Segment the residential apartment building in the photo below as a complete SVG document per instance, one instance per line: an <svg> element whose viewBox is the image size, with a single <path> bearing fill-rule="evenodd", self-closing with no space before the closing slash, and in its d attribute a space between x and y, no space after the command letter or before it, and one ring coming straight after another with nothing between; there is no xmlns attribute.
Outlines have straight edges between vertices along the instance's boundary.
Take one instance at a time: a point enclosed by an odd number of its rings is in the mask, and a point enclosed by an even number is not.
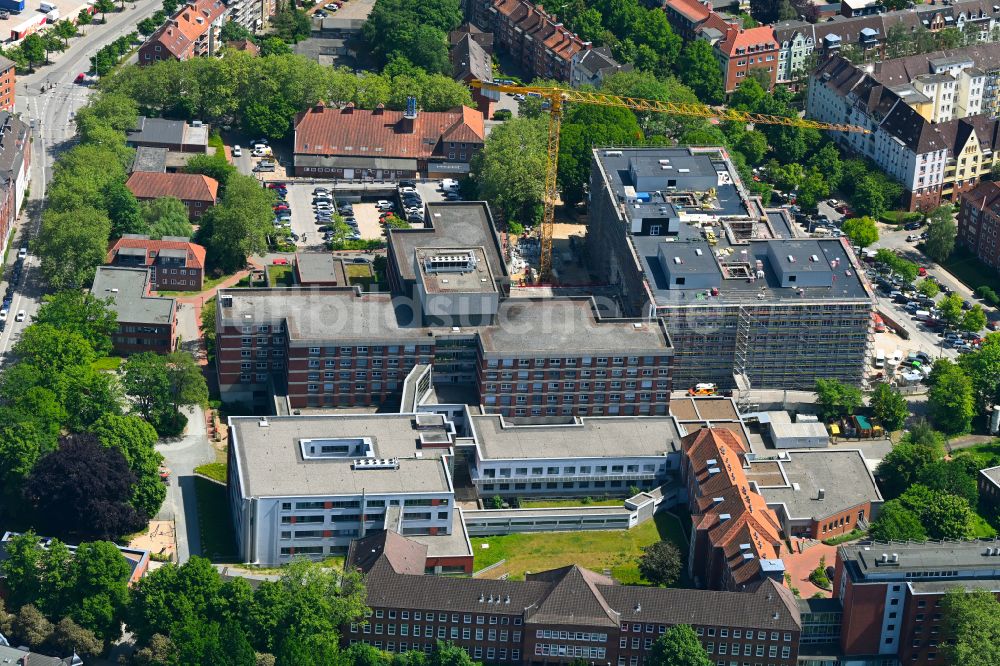
<svg viewBox="0 0 1000 666"><path fill-rule="evenodd" d="M15 107L16 73L15 63L7 58L0 57L0 111L13 112Z"/></svg>
<svg viewBox="0 0 1000 666"><path fill-rule="evenodd" d="M270 0L226 0L227 7L226 20L234 22L253 32L259 31L273 13L270 8Z"/></svg>
<svg viewBox="0 0 1000 666"><path fill-rule="evenodd" d="M100 299L110 299L110 307L117 315L118 330L111 335L115 354L122 355L143 352L169 353L174 350L176 343L176 301L172 298L160 297L151 295L152 283L149 268L127 268L111 266L99 266L90 293Z"/></svg>
<svg viewBox="0 0 1000 666"><path fill-rule="evenodd" d="M139 266L149 268L151 273L151 288L173 291L201 291L203 287L206 255L205 247L191 242L188 238L166 236L158 240L152 240L148 236L136 234L125 234L112 245L105 260L106 264L122 267L135 267Z"/></svg>
<svg viewBox="0 0 1000 666"><path fill-rule="evenodd" d="M758 199L749 197L723 148L603 148L593 152L590 186L590 223L587 238L588 260L596 279L615 286L624 314L664 320L675 350L673 384L682 387L712 381L722 387L811 388L818 378L833 378L856 385L861 384L870 354L873 295L852 252L838 239L798 238L785 210L765 210Z"/></svg>
<svg viewBox="0 0 1000 666"><path fill-rule="evenodd" d="M605 79L616 73L632 71L633 67L630 63L621 65L612 57L610 49L606 47L598 47L579 51L573 56L569 83L572 87L577 88L587 85L599 88L603 85Z"/></svg>
<svg viewBox="0 0 1000 666"><path fill-rule="evenodd" d="M870 130L868 134L857 132L833 132L832 137L844 148L867 158L904 185L904 205L910 210L928 210L945 201L957 202L961 194L974 188L982 176L991 172L1000 144L1000 122L984 114L935 123L930 117L933 113L952 115L952 106L935 108L934 102L908 84L889 85L879 81L879 75L853 65L841 57L827 59L811 77L806 111L809 117L826 121L858 125ZM932 75L927 78L936 81L936 85L954 85L943 80L946 75ZM895 67L883 66L882 71L896 71Z"/></svg>
<svg viewBox="0 0 1000 666"><path fill-rule="evenodd" d="M758 71L766 73L771 88L776 83L779 66L779 45L775 39L773 29L769 26L763 26L747 29L734 25L728 28L721 40L714 42L714 52L723 74L725 91L729 93L735 91L739 84L754 72Z"/></svg>
<svg viewBox="0 0 1000 666"><path fill-rule="evenodd" d="M352 102L343 108L327 107L321 103L297 115L295 120L294 167L296 176L320 176L348 180L395 180L414 177L420 174L430 177L468 173L470 163L485 141L484 117L481 111L464 107L445 112L418 112L415 98L410 98L407 109L401 112L385 109L381 103L373 110L356 109Z"/></svg>
<svg viewBox="0 0 1000 666"><path fill-rule="evenodd" d="M463 35L458 41L452 43L449 55L452 65L453 79L467 84L474 80L490 82L493 78L492 43L492 35L487 36L491 38L488 47L483 46L482 32L467 23L464 31L453 31L452 36ZM492 117L492 108L494 100L480 88L470 88L476 108L486 118Z"/></svg>
<svg viewBox="0 0 1000 666"><path fill-rule="evenodd" d="M5 251L14 225L22 208L30 180L32 147L30 126L10 111L0 111L0 252Z"/></svg>
<svg viewBox="0 0 1000 666"><path fill-rule="evenodd" d="M494 324L475 326L415 326L413 301L383 293L361 293L351 288L287 289L232 289L220 291L217 315L217 364L223 400L268 401L275 390L285 391L290 408L377 405L399 394L408 373L417 365L434 366L436 382L465 386L488 410L509 416L637 414L666 414L669 399L671 350L667 333L658 322L600 318L590 298L472 300L473 305L496 304ZM471 302L458 297L452 301L460 310Z"/></svg>
<svg viewBox="0 0 1000 666"><path fill-rule="evenodd" d="M907 542L864 542L838 547L833 586L834 596L841 601L843 608L840 647L844 662L857 663L893 663L923 666L943 666L948 663L945 648L950 638L942 607L943 596L954 588L985 589L1000 595L1000 540Z"/></svg>
<svg viewBox="0 0 1000 666"><path fill-rule="evenodd" d="M126 186L139 201L150 201L165 197L171 197L182 201L187 208L189 219L193 221L198 219L209 209L217 203L219 184L214 178L200 174L176 173L163 173L147 171L136 171L131 174L126 182Z"/></svg>
<svg viewBox="0 0 1000 666"><path fill-rule="evenodd" d="M536 78L552 79L570 82L574 56L592 47L591 42L584 42L542 7L527 0L471 0L466 5L467 15L471 23L482 30L493 34L495 47L499 50L507 52L522 68L526 75L525 80Z"/></svg>
<svg viewBox="0 0 1000 666"><path fill-rule="evenodd" d="M945 28L957 28L970 40L986 43L1000 42L1000 8L984 0L962 0L948 3L922 4L903 10L884 12L882 6L869 0L851 0L851 2L830 4L832 17L822 20L788 20L757 28L761 35L754 43L765 44L768 29L772 30L771 38L779 45L775 81L779 83L793 83L809 76L814 55L824 57L835 55L846 47L855 49L867 59L876 62L885 58L890 31L912 40L921 31L936 32ZM738 20L713 11L710 3L703 3L696 0L667 0L663 7L674 30L685 39L705 39L714 45L721 43L729 28L741 28ZM802 9L807 16L817 6L807 3ZM912 58L926 60L927 54ZM716 56L723 60L717 47Z"/></svg>
<svg viewBox="0 0 1000 666"><path fill-rule="evenodd" d="M995 269L1000 269L1000 243L996 237L1000 228L1000 185L991 181L984 181L971 191L962 195L958 215L958 230L956 239L959 244L969 249L981 262Z"/></svg>
<svg viewBox="0 0 1000 666"><path fill-rule="evenodd" d="M610 578L576 566L527 574L524 581L426 576L413 563L412 549L396 543L365 568L366 605L372 610L364 622L344 627L343 644L362 642L394 654L411 650L430 652L436 641L447 640L465 649L473 659L490 663L515 664L567 663L577 660L622 666L645 665L650 646L670 625L685 624L692 626L713 662L725 664L745 661L778 666L795 666L801 629L798 605L786 587L768 580L753 592L735 593L618 585Z"/></svg>
<svg viewBox="0 0 1000 666"><path fill-rule="evenodd" d="M140 46L137 62L141 65L148 65L161 60L186 60L197 57L216 57L221 47L220 32L228 11L223 0L193 0L184 5Z"/></svg>

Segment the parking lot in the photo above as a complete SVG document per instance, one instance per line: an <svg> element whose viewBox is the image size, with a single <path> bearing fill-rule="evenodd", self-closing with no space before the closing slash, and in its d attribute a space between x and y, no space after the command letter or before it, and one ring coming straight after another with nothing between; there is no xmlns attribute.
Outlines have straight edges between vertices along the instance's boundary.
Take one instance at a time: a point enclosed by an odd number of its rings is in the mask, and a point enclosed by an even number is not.
<svg viewBox="0 0 1000 666"><path fill-rule="evenodd" d="M315 218L312 207L312 191L316 185L290 182L288 186L287 198L291 211L291 230L301 238L296 244L301 248L315 248L323 245L322 234L315 223Z"/></svg>

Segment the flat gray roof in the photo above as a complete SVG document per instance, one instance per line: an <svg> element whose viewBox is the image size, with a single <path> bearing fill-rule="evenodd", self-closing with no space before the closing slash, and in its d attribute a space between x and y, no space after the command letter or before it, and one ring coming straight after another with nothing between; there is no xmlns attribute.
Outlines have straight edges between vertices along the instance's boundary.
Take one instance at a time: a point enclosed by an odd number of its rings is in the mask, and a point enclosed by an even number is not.
<svg viewBox="0 0 1000 666"><path fill-rule="evenodd" d="M143 268L130 268L110 266L100 266L97 270L91 292L96 297L102 299L111 298L119 322L162 325L170 325L174 320L175 300L171 298L146 295L146 286L150 278L149 269Z"/></svg>
<svg viewBox="0 0 1000 666"><path fill-rule="evenodd" d="M882 497L860 451L853 450L819 450L787 451L788 459L779 461L787 483L780 487L760 486L760 493L769 505L782 504L786 506L790 518L819 518L843 511L867 502L882 502ZM824 500L817 500L819 489L824 489ZM753 480L751 462L751 473L747 474L748 479Z"/></svg>
<svg viewBox="0 0 1000 666"><path fill-rule="evenodd" d="M487 251L483 246L466 248L455 247L445 248L433 248L421 247L414 250L414 258L420 271L420 280L427 292L432 294L449 292L476 293L484 292L491 293L498 291L490 268ZM429 262L454 260L461 261L471 255L472 259L468 264L469 270L428 271L427 266Z"/></svg>
<svg viewBox="0 0 1000 666"><path fill-rule="evenodd" d="M168 150L164 148L145 146L138 146L135 150L135 156L132 167L132 171L158 172L162 173L166 171L166 163Z"/></svg>
<svg viewBox="0 0 1000 666"><path fill-rule="evenodd" d="M1000 548L1000 539L987 540L907 542L866 542L840 546L840 552L843 559L848 560L864 575L875 574L889 574L895 571L911 572L993 568L1000 566L1000 556L986 555L986 550ZM893 553L898 555L898 562L880 562L882 553L888 554L891 561Z"/></svg>
<svg viewBox="0 0 1000 666"><path fill-rule="evenodd" d="M286 416L266 418L267 426L263 428L259 417L230 417L231 442L239 461L243 492L247 497L353 495L362 493L447 493L452 489L440 457L448 449L418 448L421 434L443 434L444 428L418 427L414 414L351 414L347 415ZM399 458L399 469L352 470L353 457L303 460L299 441L306 439L371 438L376 458Z"/></svg>
<svg viewBox="0 0 1000 666"><path fill-rule="evenodd" d="M353 288L343 287L323 288L228 289L219 291L219 309L225 325L240 326L245 322L286 322L290 340L297 343L351 340L378 342L411 341L421 340L432 342L427 329L413 326L413 306L408 303L397 304L388 293L371 293L361 294ZM231 306L225 307L227 296L232 298Z"/></svg>
<svg viewBox="0 0 1000 666"><path fill-rule="evenodd" d="M612 355L617 353L652 354L666 354L671 348L668 335L661 321L647 321L616 319L600 320L595 316L592 298L562 298L558 299L532 298L508 298L500 303L497 325L483 328L480 332L481 344L485 352L527 354L565 351Z"/></svg>
<svg viewBox="0 0 1000 666"><path fill-rule="evenodd" d="M643 355L665 354L670 351L669 337L661 321L599 320L595 317L592 298L510 298L500 302L497 324L483 327L464 327L457 333L449 327L419 327L414 325L413 304L406 298L395 299L387 293L361 293L352 288L322 288L228 289L219 291L219 312L224 326L241 326L247 323L286 323L290 341L294 344L321 343L336 341L433 343L435 336L478 335L483 349L489 353L550 354L554 352L589 353L613 356L616 352Z"/></svg>
<svg viewBox="0 0 1000 666"><path fill-rule="evenodd" d="M1000 465L995 467L980 470L980 474L981 474L988 479L995 485L1000 486Z"/></svg>
<svg viewBox="0 0 1000 666"><path fill-rule="evenodd" d="M338 285L348 285L343 259L335 257L330 252L303 252L296 254L296 267L301 283L334 283Z"/></svg>
<svg viewBox="0 0 1000 666"><path fill-rule="evenodd" d="M499 415L475 415L470 418L483 459L537 459L594 457L609 458L628 456L659 456L678 451L679 434L676 422L672 417L625 416L617 417L578 417L573 424L559 425L511 425Z"/></svg>
<svg viewBox="0 0 1000 666"><path fill-rule="evenodd" d="M417 278L412 263L415 248L431 248L482 247L494 279L508 278L506 265L501 256L499 241L494 228L490 211L485 202L430 202L426 204L428 214L425 222L431 226L420 229L390 230L388 234L388 243L397 260L402 279L413 280Z"/></svg>
<svg viewBox="0 0 1000 666"><path fill-rule="evenodd" d="M641 165L646 171L660 173L660 160L669 160L677 185L665 193L671 196L694 192L706 194L697 183L717 173L728 172L733 183L715 185L715 197L702 196L701 207L687 207L691 216L710 215L718 220L707 225L716 233L716 243L710 244L697 224L687 224L682 217L677 236L634 235L625 225L622 230L630 240L656 304L684 306L803 299L871 300L871 296L859 275L846 244L839 239L797 238L787 215L779 209L762 209L754 199L747 199L737 175L720 155L693 153L686 147L667 148L594 149L593 157L600 162L612 200L625 202L626 186L632 186L629 164ZM837 260L831 287L783 287L770 259L770 247L778 257L796 256L796 271L831 271L831 262ZM683 263L671 263L671 271L683 274L715 273L721 277L719 296L706 296L706 287L681 288L671 285L658 257L662 247L664 256L680 258ZM751 282L744 278L724 279L718 256L723 256L725 261L743 261L742 252L752 266L758 260L763 261L765 277ZM746 223L756 219L756 236L750 241L734 241L724 230L730 220ZM679 204L666 202L660 193L652 192L650 203L639 203L639 209L666 207L673 211ZM815 254L821 259L813 265L808 258ZM685 179L690 179L694 184L687 187Z"/></svg>

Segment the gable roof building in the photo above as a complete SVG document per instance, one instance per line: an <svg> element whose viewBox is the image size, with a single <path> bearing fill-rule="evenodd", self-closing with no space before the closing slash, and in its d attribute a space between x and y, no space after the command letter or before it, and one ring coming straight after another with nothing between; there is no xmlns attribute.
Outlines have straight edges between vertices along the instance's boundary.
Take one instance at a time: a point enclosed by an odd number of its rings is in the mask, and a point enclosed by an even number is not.
<svg viewBox="0 0 1000 666"><path fill-rule="evenodd" d="M483 113L465 106L446 112L419 112L414 101L407 111L389 110L380 105L374 110L356 109L352 103L343 108L327 107L321 103L296 116L294 162L296 175L327 175L347 179L376 179L412 176L418 173L465 173L474 154L482 147L485 137L485 127Z"/></svg>
<svg viewBox="0 0 1000 666"><path fill-rule="evenodd" d="M801 622L800 611L790 591L774 581L765 581L756 591L744 593L616 585L610 578L575 565L529 574L521 581L418 575L398 545L375 556L365 575L366 603L380 620L367 626L352 625L344 631L344 644L365 640L396 650L394 618L419 618L434 625L475 659L507 664L584 659L598 663L638 663L646 658L650 644L671 625L688 624L714 653L716 635L727 636L734 629L745 632L753 653L774 655L768 659L777 666L791 666L796 663ZM468 627L472 623L501 628L501 639L474 638ZM413 643L399 644L399 650L422 649L425 643L416 635Z"/></svg>
<svg viewBox="0 0 1000 666"><path fill-rule="evenodd" d="M196 219L217 203L219 183L213 178L200 174L150 172L146 171L136 171L131 174L126 182L126 186L139 201L146 201L164 197L172 197L180 200L187 206L189 219Z"/></svg>
<svg viewBox="0 0 1000 666"><path fill-rule="evenodd" d="M139 50L138 61L139 65L147 65L162 60L186 60L196 57L214 57L220 47L219 33L227 11L226 4L221 0L191 0L182 7L142 44Z"/></svg>
<svg viewBox="0 0 1000 666"><path fill-rule="evenodd" d="M962 112L970 108L991 108L995 103L991 98L971 101L969 97L935 89L947 77L950 85L957 83L953 71L964 77L971 71L978 77L978 68L964 68L964 59L954 55L928 58L930 66L941 71L919 75L915 60L899 63L888 61L880 67L863 69L838 56L830 57L812 74L807 103L807 116L818 120L849 123L867 128L872 134L833 132L832 136L840 145L873 161L884 171L904 185L904 203L911 210L926 210L937 206L943 200L956 201L961 194L974 188L982 176L989 173L997 160L997 150L1000 146L1000 124L988 114L982 113L964 117L955 117L956 110ZM913 82L902 82L902 76L917 75ZM984 90L981 82L966 90Z"/></svg>
<svg viewBox="0 0 1000 666"><path fill-rule="evenodd" d="M150 295L152 284L149 269L100 266L97 270L91 292L98 299L110 299L110 307L117 315L118 330L111 336L115 351L119 355L150 351L160 353L173 352L176 340L176 301L171 298Z"/></svg>
<svg viewBox="0 0 1000 666"><path fill-rule="evenodd" d="M105 263L122 267L148 267L151 271L152 288L179 291L192 290L201 291L206 263L206 251L204 247L195 243L184 237L164 237L156 241L144 235L134 234L125 234L112 245L108 252Z"/></svg>
<svg viewBox="0 0 1000 666"><path fill-rule="evenodd" d="M749 452L741 441L728 429L703 428L681 439L683 452L682 477L686 482L694 527L689 564L692 577L708 588L739 591L759 585L765 579L783 581L782 542L780 522L763 497L750 485L744 470L743 457Z"/></svg>

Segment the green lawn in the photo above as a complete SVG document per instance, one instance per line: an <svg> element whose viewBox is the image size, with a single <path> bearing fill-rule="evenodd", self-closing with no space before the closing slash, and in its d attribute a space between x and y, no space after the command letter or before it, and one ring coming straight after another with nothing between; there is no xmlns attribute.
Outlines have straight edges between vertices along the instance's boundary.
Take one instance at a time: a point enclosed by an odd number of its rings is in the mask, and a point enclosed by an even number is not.
<svg viewBox="0 0 1000 666"><path fill-rule="evenodd" d="M114 371L118 369L124 359L120 357L103 357L96 360L92 363L92 369L100 371Z"/></svg>
<svg viewBox="0 0 1000 666"><path fill-rule="evenodd" d="M970 288L974 290L981 285L986 285L996 291L1000 292L1000 275L980 262L973 254L963 247L957 247L951 255L942 265L952 274Z"/></svg>
<svg viewBox="0 0 1000 666"><path fill-rule="evenodd" d="M272 286L293 286L295 282L294 279L294 273L290 265L270 265L267 269L270 282Z"/></svg>
<svg viewBox="0 0 1000 666"><path fill-rule="evenodd" d="M201 555L218 562L233 562L236 558L235 538L226 489L227 486L196 476L194 480L198 511L199 530L201 542Z"/></svg>
<svg viewBox="0 0 1000 666"><path fill-rule="evenodd" d="M225 462L215 462L211 463L208 463L195 468L195 472L203 475L222 483L226 483L227 479L227 466Z"/></svg>
<svg viewBox="0 0 1000 666"><path fill-rule="evenodd" d="M638 561L643 547L662 539L670 540L678 546L685 561L688 548L678 519L672 514L661 512L655 518L631 530L588 531L517 534L471 539L474 552L474 569L478 570L502 560L507 560L499 569L508 573L511 579L522 580L526 571L536 572L576 564L598 572L609 569L616 580L624 584L640 584L644 582L638 571ZM686 576L682 576L680 586L689 585ZM489 548L483 549L482 544L489 544Z"/></svg>
<svg viewBox="0 0 1000 666"><path fill-rule="evenodd" d="M554 508L571 507L594 506L623 506L624 499L602 498L600 499L593 499L589 502L585 502L580 499L540 500L521 500L520 505L521 508Z"/></svg>

